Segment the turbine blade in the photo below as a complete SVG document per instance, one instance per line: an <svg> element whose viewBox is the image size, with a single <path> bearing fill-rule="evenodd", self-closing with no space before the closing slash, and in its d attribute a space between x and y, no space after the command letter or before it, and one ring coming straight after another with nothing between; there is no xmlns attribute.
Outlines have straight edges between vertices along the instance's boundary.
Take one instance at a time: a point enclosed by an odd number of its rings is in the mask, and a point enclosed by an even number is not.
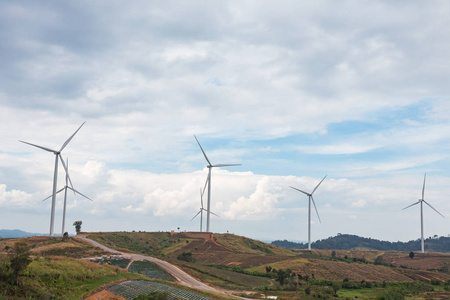
<svg viewBox="0 0 450 300"><path fill-rule="evenodd" d="M74 193L76 193L82 196L91 201L94 201L88 197L75 189L70 187L67 188L71 189Z"/></svg>
<svg viewBox="0 0 450 300"><path fill-rule="evenodd" d="M239 166L242 164L216 164L218 165L213 165L210 167L219 167L234 166Z"/></svg>
<svg viewBox="0 0 450 300"><path fill-rule="evenodd" d="M195 135L194 136L205 158L209 165L209 166L213 166L212 165L207 156L201 145Z"/></svg>
<svg viewBox="0 0 450 300"><path fill-rule="evenodd" d="M203 196L207 186L209 179L209 173L208 176L207 176L203 190L204 191L200 194Z"/></svg>
<svg viewBox="0 0 450 300"><path fill-rule="evenodd" d="M314 200L312 196L313 195L310 196L316 211L320 224L321 222L321 221L317 208Z"/></svg>
<svg viewBox="0 0 450 300"><path fill-rule="evenodd" d="M203 196L202 189L200 188L201 202L201 209L203 209Z"/></svg>
<svg viewBox="0 0 450 300"><path fill-rule="evenodd" d="M27 142L19 140L19 142L20 142L36 147L42 149L46 151L55 153L56 155L57 151L46 147L41 146Z"/></svg>
<svg viewBox="0 0 450 300"><path fill-rule="evenodd" d="M83 122L79 128L67 139L65 143L64 143L59 151L60 152L64 149L71 140L75 135L81 128L85 123L87 121Z"/></svg>
<svg viewBox="0 0 450 300"><path fill-rule="evenodd" d="M59 157L62 164L64 168L66 173L66 177L67 177L71 187L73 190L73 186L70 176L69 177L68 167L65 163L60 154L57 154Z"/></svg>
<svg viewBox="0 0 450 300"><path fill-rule="evenodd" d="M220 217L220 216L212 212L209 212L212 214L218 217Z"/></svg>
<svg viewBox="0 0 450 300"><path fill-rule="evenodd" d="M422 201L424 202L431 208L440 215L444 218L446 218L432 206L427 202L424 200Z"/></svg>
<svg viewBox="0 0 450 300"><path fill-rule="evenodd" d="M62 188L56 192L56 194L60 193L62 191L66 188L66 186ZM51 195L46 198L41 201L43 202L47 200L53 196L54 195Z"/></svg>
<svg viewBox="0 0 450 300"><path fill-rule="evenodd" d="M200 214L201 210L190 220L191 221L193 220Z"/></svg>
<svg viewBox="0 0 450 300"><path fill-rule="evenodd" d="M425 184L426 176L426 172L425 172L423 185L422 194L422 200L424 200L424 196Z"/></svg>
<svg viewBox="0 0 450 300"><path fill-rule="evenodd" d="M419 204L421 200L418 201L402 209L403 210L404 210L415 205Z"/></svg>
<svg viewBox="0 0 450 300"><path fill-rule="evenodd" d="M303 193L306 195L310 196L312 195L308 193L297 188L290 186L291 188Z"/></svg>
<svg viewBox="0 0 450 300"><path fill-rule="evenodd" d="M317 189L327 176L326 174L325 176L320 182L313 190L311 193L311 196Z"/></svg>

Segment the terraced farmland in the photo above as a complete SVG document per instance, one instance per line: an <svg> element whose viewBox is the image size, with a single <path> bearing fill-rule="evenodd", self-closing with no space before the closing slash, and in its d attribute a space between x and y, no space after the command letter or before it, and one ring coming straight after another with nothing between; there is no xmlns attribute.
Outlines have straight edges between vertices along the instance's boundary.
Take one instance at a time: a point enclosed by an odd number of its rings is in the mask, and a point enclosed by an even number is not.
<svg viewBox="0 0 450 300"><path fill-rule="evenodd" d="M152 263L147 261L133 261L130 266L129 265L128 271L134 273L142 274L152 279L160 279L168 281L174 281L172 277L171 277L165 272Z"/></svg>
<svg viewBox="0 0 450 300"><path fill-rule="evenodd" d="M192 292L177 288L164 284L156 282L141 280L136 280L134 281L128 281L111 287L106 290L108 291L117 294L128 299L132 299L137 296L141 294L147 294L153 292L164 292L169 295L169 299L204 300L213 300L209 298L201 295L196 294Z"/></svg>

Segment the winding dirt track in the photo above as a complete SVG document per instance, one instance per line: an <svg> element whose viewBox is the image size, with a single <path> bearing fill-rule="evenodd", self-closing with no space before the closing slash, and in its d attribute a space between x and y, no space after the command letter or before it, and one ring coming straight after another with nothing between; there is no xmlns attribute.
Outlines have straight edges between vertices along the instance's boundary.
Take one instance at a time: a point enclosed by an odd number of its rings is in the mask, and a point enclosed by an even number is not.
<svg viewBox="0 0 450 300"><path fill-rule="evenodd" d="M221 291L213 288L199 281L183 271L174 265L162 260L149 256L130 253L125 252L121 252L108 247L88 238L83 235L77 235L76 238L84 241L94 246L102 249L109 252L114 253L125 255L130 257L136 260L145 260L153 263L157 265L163 269L174 277L182 284L191 287L210 291L224 293Z"/></svg>

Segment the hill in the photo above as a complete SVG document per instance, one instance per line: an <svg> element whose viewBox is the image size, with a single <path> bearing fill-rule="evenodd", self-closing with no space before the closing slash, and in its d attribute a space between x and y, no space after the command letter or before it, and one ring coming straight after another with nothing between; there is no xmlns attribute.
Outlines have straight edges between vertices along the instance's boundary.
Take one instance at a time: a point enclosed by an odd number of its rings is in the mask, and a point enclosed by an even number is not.
<svg viewBox="0 0 450 300"><path fill-rule="evenodd" d="M101 233L83 233L90 238L110 247L125 252L151 255L176 265L181 269L210 286L229 291L247 298L262 298L261 294L277 296L282 299L345 298L375 299L384 293L419 294L425 292L437 293L441 296L450 297L450 254L436 253L417 253L410 259L409 252L374 250L326 250L316 249L309 251L288 249L244 237L230 234L149 232L103 232ZM98 269L99 278L86 279L78 273L90 274L97 268L93 265L78 261L80 257L102 256L104 250L85 244L82 239L71 237L63 242L61 238L37 237L17 239L0 239L0 261L7 258L7 250L16 241L25 241L31 249L34 263L21 276L23 284L41 278L39 290L48 291L58 286L54 293L58 294L63 288L74 293L68 299L73 299L91 293L101 285L124 278L117 269L112 269L118 277L113 276L107 269ZM47 273L39 273L48 268L59 268ZM30 296L42 295L36 289ZM397 294L391 299L404 299ZM71 268L78 274L71 277ZM77 285L83 286L83 291L77 290ZM96 283L91 286L87 286L92 281ZM0 280L0 299L2 294ZM27 290L35 288L28 285ZM334 289L339 290L336 297Z"/></svg>
<svg viewBox="0 0 450 300"><path fill-rule="evenodd" d="M426 281L437 279L443 282L450 280L450 275L447 270L450 263L450 254L426 254L417 253L415 259L409 258L409 252L384 251L344 250L328 250L298 251L287 249L247 238L230 234L214 234L178 233L180 234L141 232L130 233L124 232L115 232L111 233L91 233L89 237L117 249L131 251L158 256L178 265L195 276L207 282L224 287L243 288L260 288L267 284L272 285L276 282L265 279L248 284L249 279L237 278L236 271L242 274L265 273L267 268L284 269L290 269L303 276L313 276L326 280L341 280L347 277L350 281L393 282L413 281L419 277ZM188 253L191 258L187 262L178 258ZM412 271L405 275L405 270L410 268L420 269L420 276L416 274L419 270ZM442 270L442 274L435 274L429 269ZM226 280L219 282L218 277Z"/></svg>
<svg viewBox="0 0 450 300"><path fill-rule="evenodd" d="M341 250L364 249L373 250L396 251L403 251L407 252L412 251L418 251L420 248L420 240L414 240L406 242L397 242L381 241L376 239L360 237L355 235L343 234L338 234L337 236L312 242L312 248L317 249L330 249ZM450 253L450 237L437 237L425 239L426 252L431 252ZM297 243L284 240L278 240L271 243L274 245L291 249L307 249L307 243Z"/></svg>
<svg viewBox="0 0 450 300"><path fill-rule="evenodd" d="M5 229L0 229L0 238L20 238L25 237L40 236L44 236L44 234L35 233L31 233L16 229L11 230Z"/></svg>

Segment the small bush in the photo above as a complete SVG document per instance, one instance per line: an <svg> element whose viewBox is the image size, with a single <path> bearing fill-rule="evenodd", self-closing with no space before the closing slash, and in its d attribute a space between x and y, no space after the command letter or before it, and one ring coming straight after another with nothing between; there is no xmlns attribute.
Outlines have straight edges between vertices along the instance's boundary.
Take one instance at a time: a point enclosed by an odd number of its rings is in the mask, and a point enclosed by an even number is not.
<svg viewBox="0 0 450 300"><path fill-rule="evenodd" d="M311 293L311 289L308 285L305 289L305 293L308 295L312 294Z"/></svg>
<svg viewBox="0 0 450 300"><path fill-rule="evenodd" d="M441 285L441 281L437 279L433 279L435 278L431 279L431 284L434 285Z"/></svg>
<svg viewBox="0 0 450 300"><path fill-rule="evenodd" d="M189 262L193 262L195 261L193 257L191 252L184 252L180 254L179 254L177 258L179 260Z"/></svg>

